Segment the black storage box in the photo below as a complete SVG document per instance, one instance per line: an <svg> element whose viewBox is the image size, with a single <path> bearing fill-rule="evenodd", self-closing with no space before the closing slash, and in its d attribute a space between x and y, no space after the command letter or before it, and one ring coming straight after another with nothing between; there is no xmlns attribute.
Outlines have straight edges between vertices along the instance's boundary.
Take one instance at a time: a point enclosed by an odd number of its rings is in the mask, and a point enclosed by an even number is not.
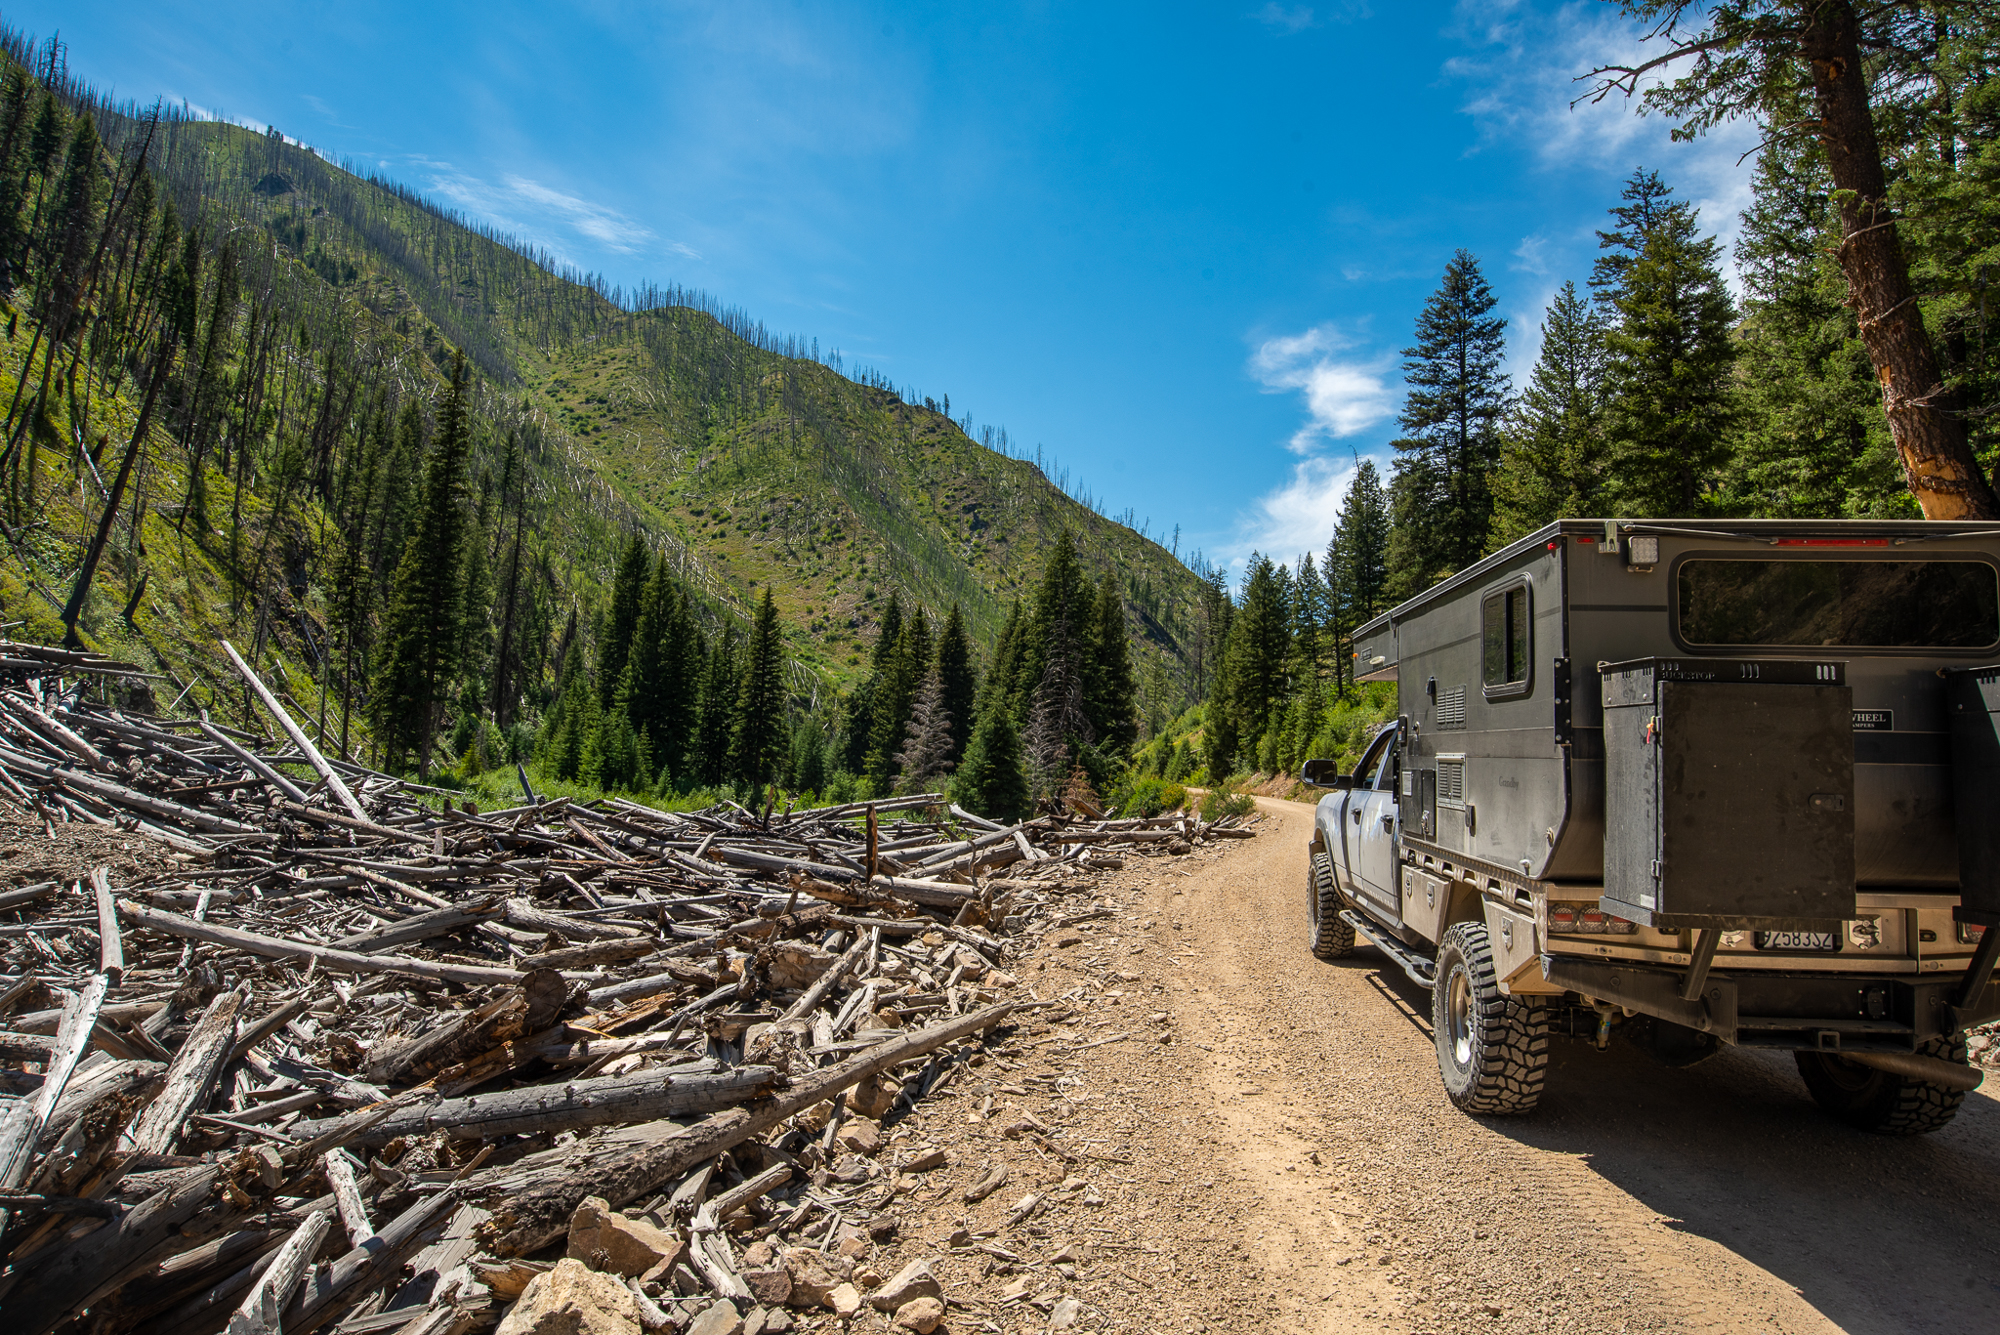
<svg viewBox="0 0 2000 1335"><path fill-rule="evenodd" d="M1954 810L1959 857L1961 903L1956 915L1959 921L1988 926L2000 923L2000 665L1946 672L1946 694L1952 741Z"/></svg>
<svg viewBox="0 0 2000 1335"><path fill-rule="evenodd" d="M1649 658L1601 666L1604 715L1606 827L1602 908L1608 913L1666 931L1702 928L1829 931L1855 915L1852 699L1842 664L1785 660Z"/></svg>

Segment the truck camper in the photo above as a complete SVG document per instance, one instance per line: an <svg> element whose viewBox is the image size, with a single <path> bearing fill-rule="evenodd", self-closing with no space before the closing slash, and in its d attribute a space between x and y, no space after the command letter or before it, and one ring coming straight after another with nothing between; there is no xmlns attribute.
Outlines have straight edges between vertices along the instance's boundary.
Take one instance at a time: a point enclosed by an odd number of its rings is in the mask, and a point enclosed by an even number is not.
<svg viewBox="0 0 2000 1335"><path fill-rule="evenodd" d="M1451 1100L1469 1114L1525 1113L1541 1095L1551 1032L1637 1042L1673 1064L1693 1063L1729 1044L1791 1050L1810 1094L1829 1113L1873 1133L1915 1135L1945 1126L1980 1075L1966 1060L1966 1027L1999 1017L2000 798L2000 526L1901 521L1562 520L1515 542L1359 628L1353 637L1357 679L1396 682L1400 709L1349 774L1310 760L1302 778L1321 789L1308 855L1308 920L1313 954L1341 958L1363 937L1431 993L1438 1067Z"/></svg>

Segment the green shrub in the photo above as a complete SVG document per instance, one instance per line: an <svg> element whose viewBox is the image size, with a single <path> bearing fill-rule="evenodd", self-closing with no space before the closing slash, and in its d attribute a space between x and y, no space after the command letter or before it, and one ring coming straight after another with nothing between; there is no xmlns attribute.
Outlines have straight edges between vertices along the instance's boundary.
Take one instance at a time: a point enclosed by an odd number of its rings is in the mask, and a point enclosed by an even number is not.
<svg viewBox="0 0 2000 1335"><path fill-rule="evenodd" d="M1251 794L1235 791L1234 781L1226 781L1205 793L1200 805L1200 815L1207 820L1214 821L1226 816L1246 816L1255 810L1255 803Z"/></svg>
<svg viewBox="0 0 2000 1335"><path fill-rule="evenodd" d="M1120 814L1129 817L1150 817L1182 808L1187 800L1186 790L1181 786L1151 775L1137 777L1117 805Z"/></svg>

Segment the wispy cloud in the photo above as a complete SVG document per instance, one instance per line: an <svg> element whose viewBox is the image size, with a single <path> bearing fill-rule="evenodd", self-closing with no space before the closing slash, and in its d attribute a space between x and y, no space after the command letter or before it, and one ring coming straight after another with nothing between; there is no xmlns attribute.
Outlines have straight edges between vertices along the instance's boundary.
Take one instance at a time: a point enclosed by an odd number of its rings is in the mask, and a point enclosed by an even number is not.
<svg viewBox="0 0 2000 1335"><path fill-rule="evenodd" d="M1301 553L1321 551L1332 537L1342 501L1353 481L1357 465L1353 458L1314 457L1298 461L1284 484L1260 498L1239 523L1226 555L1227 565L1240 573L1253 551L1262 552L1277 561L1291 563Z"/></svg>
<svg viewBox="0 0 2000 1335"><path fill-rule="evenodd" d="M614 209L552 187L522 175L507 173L496 184L455 170L448 163L426 163L436 171L430 184L432 190L461 208L503 230L534 240L560 255L579 237L594 247L625 255L659 251L698 260L700 254L682 242L660 237L644 225Z"/></svg>
<svg viewBox="0 0 2000 1335"><path fill-rule="evenodd" d="M1480 53L1446 61L1445 74L1469 89L1463 108L1480 127L1484 144L1527 145L1545 167L1587 166L1626 175L1641 165L1653 169L1701 211L1702 223L1733 249L1743 209L1751 202L1752 163L1740 159L1758 143L1758 128L1747 121L1725 124L1692 143L1673 143L1670 122L1657 116L1641 116L1637 102L1615 93L1599 101L1581 100L1590 87L1577 77L1607 64L1635 64L1658 53L1640 41L1638 26L1601 6L1569 5L1548 13L1494 0L1464 0L1458 14L1459 35Z"/></svg>
<svg viewBox="0 0 2000 1335"><path fill-rule="evenodd" d="M1269 339L1258 345L1250 360L1250 370L1267 393L1296 392L1302 394L1308 417L1286 444L1294 453L1309 454L1325 441L1357 435L1391 414L1394 397L1385 377L1395 363L1393 354L1362 357L1346 355L1359 349L1358 341L1326 323L1298 334Z"/></svg>
<svg viewBox="0 0 2000 1335"><path fill-rule="evenodd" d="M1258 22L1285 32L1296 32L1315 26L1314 10L1306 5L1283 6L1273 0L1256 13Z"/></svg>

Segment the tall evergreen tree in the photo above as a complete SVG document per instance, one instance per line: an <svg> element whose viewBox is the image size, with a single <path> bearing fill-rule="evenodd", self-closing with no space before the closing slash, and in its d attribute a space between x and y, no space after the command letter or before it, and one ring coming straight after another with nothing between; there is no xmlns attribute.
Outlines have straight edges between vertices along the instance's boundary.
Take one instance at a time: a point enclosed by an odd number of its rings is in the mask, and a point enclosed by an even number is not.
<svg viewBox="0 0 2000 1335"><path fill-rule="evenodd" d="M895 758L907 726L914 698L931 658L931 639L926 616L919 607L904 617L901 632L876 679L870 744L864 775L876 795L890 793L897 771Z"/></svg>
<svg viewBox="0 0 2000 1335"><path fill-rule="evenodd" d="M1087 709L1099 748L1118 759L1128 758L1137 737L1137 685L1132 667L1124 604L1115 571L1108 573L1100 586L1089 648L1090 659L1086 687Z"/></svg>
<svg viewBox="0 0 2000 1335"><path fill-rule="evenodd" d="M927 672L915 695L901 748L895 758L898 771L897 792L907 794L931 791L949 775L954 766L951 756L953 718L945 702L945 685L941 669L934 663Z"/></svg>
<svg viewBox="0 0 2000 1335"><path fill-rule="evenodd" d="M735 635L726 627L713 639L703 668L697 713L695 735L690 744L690 766L696 782L710 786L718 784L727 776L735 713L739 653Z"/></svg>
<svg viewBox="0 0 2000 1335"><path fill-rule="evenodd" d="M601 703L608 705L615 701L624 683L626 663L630 655L642 608L650 563L641 535L635 529L629 536L614 573L612 593L600 642L598 689Z"/></svg>
<svg viewBox="0 0 2000 1335"><path fill-rule="evenodd" d="M842 764L849 773L860 775L867 771L876 735L876 702L883 689L883 679L897 651L903 628L903 616L898 593L892 590L882 615L871 657L869 677L849 699L844 732Z"/></svg>
<svg viewBox="0 0 2000 1335"><path fill-rule="evenodd" d="M972 661L972 649L965 629L960 605L954 603L938 638L936 660L942 691L941 704L950 718L950 743L946 758L954 765L962 758L972 732L979 688L977 673Z"/></svg>
<svg viewBox="0 0 2000 1335"><path fill-rule="evenodd" d="M1609 498L1622 513L1644 516L1698 515L1711 508L1736 415L1731 375L1736 353L1731 334L1735 308L1718 267L1720 244L1698 232L1698 213L1691 204L1663 200L1657 180L1643 172L1627 186L1627 196L1645 202L1613 213L1633 220L1602 240L1616 266L1608 270L1601 289L1615 317L1607 333L1606 420Z"/></svg>
<svg viewBox="0 0 2000 1335"><path fill-rule="evenodd" d="M467 372L462 355L454 363L450 386L440 411L436 443L425 470L414 531L407 540L394 577L384 635L385 651L378 688L378 726L392 759L414 756L420 772L426 769L458 665L458 651L463 641L464 597L464 547L467 530L467 479L472 430L467 407Z"/></svg>
<svg viewBox="0 0 2000 1335"><path fill-rule="evenodd" d="M785 725L785 692L782 640L774 598L767 583L746 648L742 678L736 694L736 710L730 764L731 778L747 789L757 789L772 782L784 757L788 737Z"/></svg>
<svg viewBox="0 0 2000 1335"><path fill-rule="evenodd" d="M1031 798L1024 769L1021 745L1010 704L999 691L991 692L976 724L965 755L951 785L955 799L973 811L990 819L1011 822L1027 815Z"/></svg>
<svg viewBox="0 0 2000 1335"><path fill-rule="evenodd" d="M1752 205L1744 211L1736 257L1746 297L1738 338L1742 420L1720 510L1761 516L1806 518L1841 515L1917 517L1920 513L1903 479L1880 403L1880 394L1836 258L1838 216L1817 148L1776 139L1760 152Z"/></svg>
<svg viewBox="0 0 2000 1335"><path fill-rule="evenodd" d="M1544 315L1540 358L1506 425L1499 466L1493 481L1497 512L1492 545L1498 546L1562 517L1584 517L1600 513L1603 482L1605 365L1606 357L1604 320L1571 282L1564 284Z"/></svg>
<svg viewBox="0 0 2000 1335"><path fill-rule="evenodd" d="M1492 519L1490 477L1499 454L1499 425L1508 405L1508 384L1503 370L1505 319L1491 314L1496 302L1474 256L1462 249L1453 254L1441 282L1417 319L1415 344L1403 351L1407 396L1399 421L1405 435L1393 443L1397 450L1392 487L1395 525L1390 548L1391 580L1399 597L1414 594L1441 576L1471 564L1484 553Z"/></svg>

